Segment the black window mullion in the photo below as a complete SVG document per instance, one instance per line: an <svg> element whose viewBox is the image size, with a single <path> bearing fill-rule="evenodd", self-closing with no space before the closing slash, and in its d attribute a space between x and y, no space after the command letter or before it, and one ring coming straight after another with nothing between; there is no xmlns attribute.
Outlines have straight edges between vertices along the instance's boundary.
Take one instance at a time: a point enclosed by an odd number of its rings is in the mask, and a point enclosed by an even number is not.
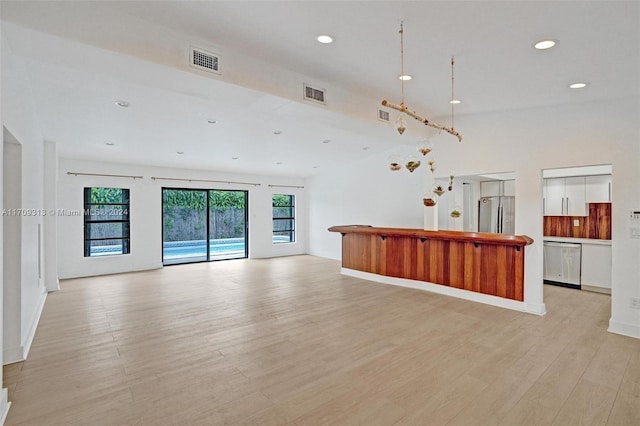
<svg viewBox="0 0 640 426"><path fill-rule="evenodd" d="M210 191L205 191L206 213L206 228L205 226L206 234L206 257L207 261L211 261L210 254L210 207L211 209L210 202Z"/></svg>
<svg viewBox="0 0 640 426"><path fill-rule="evenodd" d="M273 229L272 233L274 237L279 236L289 239L286 242L295 242L295 219L295 195L274 194L272 203L273 209ZM285 214L285 217L281 217L280 214ZM285 242L276 240L275 243L281 242ZM283 224L284 229L280 229ZM280 203L280 201L285 201L284 203ZM278 201L276 204L276 196Z"/></svg>
<svg viewBox="0 0 640 426"><path fill-rule="evenodd" d="M130 189L115 188L121 193L111 194L118 196L123 201L115 202L92 202L93 187L86 187L84 191L84 253L85 257L92 257L92 241L121 241L120 254L126 254L130 253L130 216L129 212L130 204ZM119 208L124 212L119 215L113 215L120 219L110 219L108 215L98 214L94 217L90 215L91 210L107 209L108 208ZM99 237L95 234L97 231L92 230L93 225L102 225L100 234L114 235L113 230L108 226L112 224L120 224L119 236L105 236ZM107 216L106 218L97 219L102 216ZM112 190L113 188L106 188Z"/></svg>

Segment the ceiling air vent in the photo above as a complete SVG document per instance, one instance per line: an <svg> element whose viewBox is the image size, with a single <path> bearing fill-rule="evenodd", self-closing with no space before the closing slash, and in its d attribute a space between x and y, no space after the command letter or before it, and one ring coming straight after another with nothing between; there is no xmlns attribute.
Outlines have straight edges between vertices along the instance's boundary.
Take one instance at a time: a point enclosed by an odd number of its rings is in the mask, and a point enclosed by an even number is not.
<svg viewBox="0 0 640 426"><path fill-rule="evenodd" d="M388 123L390 122L390 113L387 111L382 109L378 109L378 117L377 115L378 120Z"/></svg>
<svg viewBox="0 0 640 426"><path fill-rule="evenodd" d="M315 88L308 85L304 83L304 99L307 100L313 101L318 103L325 104L325 93L324 89Z"/></svg>
<svg viewBox="0 0 640 426"><path fill-rule="evenodd" d="M192 48L190 55L190 65L196 68L209 72L220 74L220 56L217 54L205 51L201 49L196 48Z"/></svg>

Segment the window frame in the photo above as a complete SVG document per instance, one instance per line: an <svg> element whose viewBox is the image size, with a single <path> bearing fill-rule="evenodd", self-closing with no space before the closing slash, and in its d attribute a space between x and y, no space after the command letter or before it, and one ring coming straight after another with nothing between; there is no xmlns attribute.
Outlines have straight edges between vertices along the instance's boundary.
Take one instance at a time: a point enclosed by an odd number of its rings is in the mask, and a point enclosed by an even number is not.
<svg viewBox="0 0 640 426"><path fill-rule="evenodd" d="M87 258L127 255L131 253L130 201L130 188L100 187L84 187L83 193L84 219L83 239L84 241L84 257ZM120 203L104 203L106 202L95 203L91 201L91 193L94 188L99 188L116 189L122 191L122 199L127 200ZM111 237L91 238L90 231L92 224L116 224L114 223L122 224L123 228L123 235L119 237ZM108 241L111 240L122 240L121 253L95 254L91 255L91 241ZM97 208L103 208L119 209L126 213L126 219L118 219L98 220L92 219L91 211L95 210L97 206L101 206Z"/></svg>
<svg viewBox="0 0 640 426"><path fill-rule="evenodd" d="M296 195L292 194L277 194L273 193L271 199L272 197L272 244L290 244L296 242ZM284 217L275 217L273 208L289 208L292 216ZM274 206L274 197L283 196L289 198L289 204L286 206ZM291 229L282 229L276 230L275 225L276 221L291 221L292 227ZM289 234L289 241L275 241L273 237L278 233L282 233L287 231Z"/></svg>

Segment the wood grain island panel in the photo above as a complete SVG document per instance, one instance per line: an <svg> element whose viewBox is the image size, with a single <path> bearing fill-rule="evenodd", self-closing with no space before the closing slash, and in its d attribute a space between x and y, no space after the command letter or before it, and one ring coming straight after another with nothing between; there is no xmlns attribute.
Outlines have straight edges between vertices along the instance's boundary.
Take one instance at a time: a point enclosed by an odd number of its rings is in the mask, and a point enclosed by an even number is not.
<svg viewBox="0 0 640 426"><path fill-rule="evenodd" d="M355 270L386 276L427 282L519 301L523 301L524 293L524 247L534 242L529 236L455 231L433 231L403 228L382 228L362 225L332 226L329 231L342 233L342 267Z"/></svg>

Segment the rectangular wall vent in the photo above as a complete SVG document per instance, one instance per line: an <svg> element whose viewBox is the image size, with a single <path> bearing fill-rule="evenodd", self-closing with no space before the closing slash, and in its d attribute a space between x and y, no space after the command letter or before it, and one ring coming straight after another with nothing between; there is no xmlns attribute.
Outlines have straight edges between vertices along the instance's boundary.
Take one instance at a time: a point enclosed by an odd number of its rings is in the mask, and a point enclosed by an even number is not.
<svg viewBox="0 0 640 426"><path fill-rule="evenodd" d="M325 91L326 90L312 87L304 83L304 99L312 101L323 104L325 104Z"/></svg>
<svg viewBox="0 0 640 426"><path fill-rule="evenodd" d="M196 48L192 48L190 55L190 65L196 68L209 72L220 74L220 56L217 54L205 51L201 49Z"/></svg>
<svg viewBox="0 0 640 426"><path fill-rule="evenodd" d="M387 111L382 109L378 109L378 120L389 123L390 121L390 113Z"/></svg>

